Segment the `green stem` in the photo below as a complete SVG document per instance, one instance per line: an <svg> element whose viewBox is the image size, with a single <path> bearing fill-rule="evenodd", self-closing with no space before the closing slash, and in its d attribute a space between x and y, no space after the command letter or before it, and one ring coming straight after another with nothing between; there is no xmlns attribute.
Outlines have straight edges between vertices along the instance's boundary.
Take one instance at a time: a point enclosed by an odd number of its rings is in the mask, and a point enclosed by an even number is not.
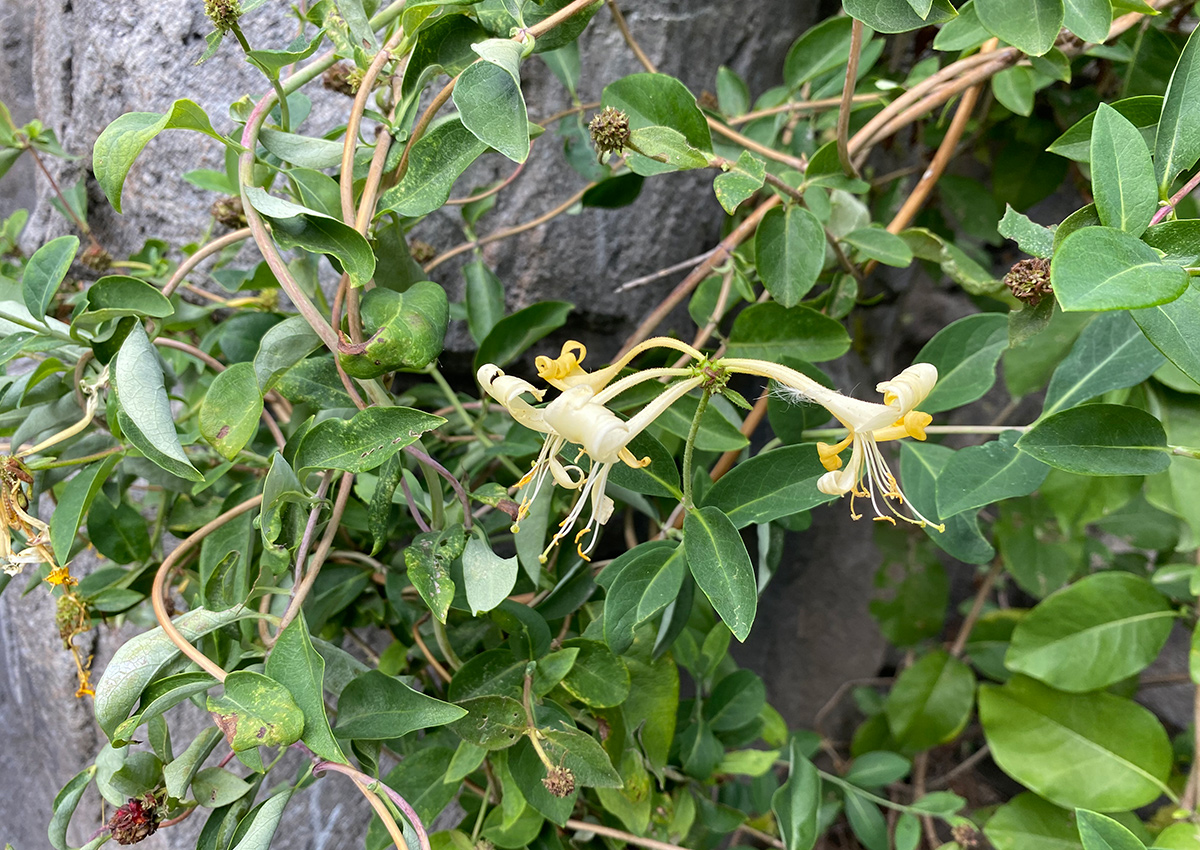
<svg viewBox="0 0 1200 850"><path fill-rule="evenodd" d="M286 95L284 91L277 73L268 73L264 70L264 74L275 90L279 105L281 117L281 127L285 132L289 131L290 125L289 109ZM248 41L236 22L230 29L249 59L251 48Z"/></svg>
<svg viewBox="0 0 1200 850"><path fill-rule="evenodd" d="M40 470L66 467L85 464L124 451L126 446L118 445L92 454L65 460L43 461L31 461L27 465L30 470Z"/></svg>
<svg viewBox="0 0 1200 850"><path fill-rule="evenodd" d="M684 450L683 465L683 503L685 508L689 510L693 507L692 490L692 478L693 452L702 417L711 396L711 390L705 388L698 402L696 412L690 427Z"/></svg>
<svg viewBox="0 0 1200 850"><path fill-rule="evenodd" d="M432 628L436 642L446 660L453 670L459 670L463 665L463 663L454 650L449 640L446 630L445 625L435 617L432 620Z"/></svg>
<svg viewBox="0 0 1200 850"><path fill-rule="evenodd" d="M1195 459L1200 459L1200 449L1189 447L1173 445L1169 447L1173 455L1188 457Z"/></svg>
<svg viewBox="0 0 1200 850"><path fill-rule="evenodd" d="M41 334L48 334L60 340L74 344L79 344L79 341L73 339L68 335L54 329L47 324L43 325L33 322L28 321L21 317L12 315L0 309L0 318L18 325Z"/></svg>
<svg viewBox="0 0 1200 850"><path fill-rule="evenodd" d="M936 813L907 806L870 793L848 782L841 777L818 769L818 773L822 780L829 782L876 804L903 813L907 813L921 818L928 817L936 817L952 825L961 819L956 816L946 817Z"/></svg>

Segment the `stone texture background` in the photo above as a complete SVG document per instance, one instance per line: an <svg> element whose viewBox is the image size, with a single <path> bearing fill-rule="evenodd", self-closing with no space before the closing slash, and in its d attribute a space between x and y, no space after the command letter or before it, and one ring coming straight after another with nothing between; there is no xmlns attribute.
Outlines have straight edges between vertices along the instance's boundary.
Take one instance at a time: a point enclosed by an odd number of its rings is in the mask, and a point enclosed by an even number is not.
<svg viewBox="0 0 1200 850"><path fill-rule="evenodd" d="M177 246L203 237L213 196L177 179L185 169L222 166L217 144L196 134L171 132L151 142L126 182L123 217L112 210L88 173L91 144L109 121L130 110L162 111L180 95L200 102L219 129L229 128L229 101L264 88L260 78L229 49L197 68L207 27L201 0L165 4L151 0L10 0L0 5L0 96L20 123L37 116L57 131L64 148L82 157L75 163L51 163L56 176L66 184L88 179L89 219L100 241L116 253L135 250L151 235ZM485 254L505 283L512 308L545 298L564 298L578 305L573 323L601 360L674 283L678 275L618 296L612 291L622 282L692 256L714 244L723 218L706 175L676 174L648 181L635 205L617 211L588 210L487 248ZM818 510L813 529L789 548L748 643L736 651L741 663L769 673L770 698L792 725L806 725L844 680L875 676L887 661L885 644L867 611L877 557L868 529L853 527L842 508ZM59 788L95 755L105 738L91 722L90 705L74 700L74 671L55 634L52 603L40 589L22 598L18 579L0 599L0 717L5 733L0 753L0 839L20 850L44 846L51 801ZM782 60L792 39L838 4L828 0L660 0L626 3L627 20L654 61L698 92L712 87L718 65L727 64L745 76L755 94L779 82ZM275 846L312 850L359 846L369 812L360 798L335 779L318 783L295 803ZM481 234L529 219L557 205L582 184L565 164L558 141L548 134L536 144L526 171L481 223ZM971 309L965 300L938 293L911 271L892 281L904 295L882 320L890 350L911 353L935 330ZM606 11L601 10L582 39L583 101L597 100L604 83L640 70ZM29 250L70 227L48 204L48 188L26 156L0 183L0 217L21 206L34 211L24 239ZM282 0L272 0L249 17L245 27L254 45L283 46L295 34ZM535 119L571 105L566 91L536 60L523 85ZM421 228L421 237L441 250L463 241L456 212L435 216ZM197 818L145 841L144 848L192 847L202 819ZM137 626L103 629L93 636L96 671ZM315 87L314 126L346 109L349 102ZM99 822L97 799L85 799L71 838L82 843ZM838 380L873 385L870 373L886 363L852 365ZM461 282L457 262L448 262L433 275L453 288ZM478 184L508 172L509 164L478 168ZM965 591L972 571L960 566L952 575ZM1178 716L1188 716L1186 693Z"/></svg>

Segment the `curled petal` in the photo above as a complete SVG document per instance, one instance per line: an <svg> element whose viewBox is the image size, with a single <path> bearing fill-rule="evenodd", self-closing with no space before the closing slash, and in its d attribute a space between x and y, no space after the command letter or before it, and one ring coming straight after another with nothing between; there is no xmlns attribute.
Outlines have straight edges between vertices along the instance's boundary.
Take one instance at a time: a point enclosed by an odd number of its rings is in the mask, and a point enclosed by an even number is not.
<svg viewBox="0 0 1200 850"><path fill-rule="evenodd" d="M536 400L541 401L545 391L539 390L528 382L518 377L506 375L501 369L493 364L485 364L477 371L477 379L486 392L494 399L507 408L523 394L528 393L533 396Z"/></svg>
<svg viewBox="0 0 1200 850"><path fill-rule="evenodd" d="M884 394L884 404L897 408L901 417L919 405L930 394L939 376L936 367L927 363L917 363L907 368L891 380L879 383L876 387L877 391Z"/></svg>
<svg viewBox="0 0 1200 850"><path fill-rule="evenodd" d="M586 347L578 341L570 340L563 344L559 357L554 359L543 355L536 358L535 363L539 377L559 389L566 389L588 379L588 374L580 365L586 356Z"/></svg>

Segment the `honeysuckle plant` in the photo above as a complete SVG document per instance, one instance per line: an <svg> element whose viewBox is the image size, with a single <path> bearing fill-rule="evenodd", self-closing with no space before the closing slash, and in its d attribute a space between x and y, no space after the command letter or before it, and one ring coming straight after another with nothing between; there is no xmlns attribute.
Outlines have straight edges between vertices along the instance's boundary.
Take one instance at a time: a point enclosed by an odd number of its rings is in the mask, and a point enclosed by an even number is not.
<svg viewBox="0 0 1200 850"><path fill-rule="evenodd" d="M1187 3L1136 0L849 0L795 40L771 88L756 92L730 67L711 68L713 95L657 71L618 2L592 0L326 1L294 8L299 37L253 44L240 23L262 3L207 0L208 51L241 51L263 79L257 92L231 92L229 116L210 116L188 97L117 117L91 148L91 174L116 212L139 155L168 129L205 134L226 151L226 170L181 162L182 179L213 195L213 221L187 246L151 239L131 257L113 255L90 230L87 186L56 182L57 136L0 108L0 174L27 152L43 165L63 236L30 245L24 210L0 223L0 583L55 598L55 624L106 743L53 800L47 837L54 850L136 842L197 817L203 850L257 850L269 846L315 781L344 781L374 812L356 828L369 848L595 847L952 848L1188 848L1200 841L1196 729L1134 701L1152 663L1188 665L1163 648L1176 626L1196 632L1200 523L1200 220L1191 194L1200 181L1200 44ZM707 221L726 216L723 239L701 257L617 287L624 293L686 268L686 277L621 338L594 338L565 301L515 304L482 250L563 214L623 205L637 228L637 189L686 169L713 177ZM879 593L864 601L891 650L869 685L838 687L815 717L784 716L766 699L785 678L809 688L806 670L772 669L728 648L772 627L757 602L798 569L870 571ZM577 176L554 213L499 222L494 202L552 138ZM615 28L644 72L584 81L578 36L588 27ZM94 672L81 636L122 621L146 627ZM349 96L333 126L313 126L306 91L322 83ZM874 556L840 564L846 498ZM447 206L460 209L464 241L452 246L422 220ZM521 82L541 60L564 85L527 104ZM1080 207L1063 221L1046 221L1039 202L1055 193ZM462 176L480 158L509 170L485 187ZM1195 670L1153 682L1192 689Z"/></svg>

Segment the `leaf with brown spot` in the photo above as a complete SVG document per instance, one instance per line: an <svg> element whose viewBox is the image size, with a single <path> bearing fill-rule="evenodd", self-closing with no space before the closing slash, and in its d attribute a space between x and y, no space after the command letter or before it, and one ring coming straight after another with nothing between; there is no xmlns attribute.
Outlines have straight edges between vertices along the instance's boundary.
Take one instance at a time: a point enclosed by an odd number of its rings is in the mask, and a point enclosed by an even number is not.
<svg viewBox="0 0 1200 850"><path fill-rule="evenodd" d="M232 673L226 678L224 694L219 697L208 697L207 707L234 752L239 752L261 746L273 747L290 745L299 739L304 729L304 715L285 686L262 674L245 670Z"/></svg>

